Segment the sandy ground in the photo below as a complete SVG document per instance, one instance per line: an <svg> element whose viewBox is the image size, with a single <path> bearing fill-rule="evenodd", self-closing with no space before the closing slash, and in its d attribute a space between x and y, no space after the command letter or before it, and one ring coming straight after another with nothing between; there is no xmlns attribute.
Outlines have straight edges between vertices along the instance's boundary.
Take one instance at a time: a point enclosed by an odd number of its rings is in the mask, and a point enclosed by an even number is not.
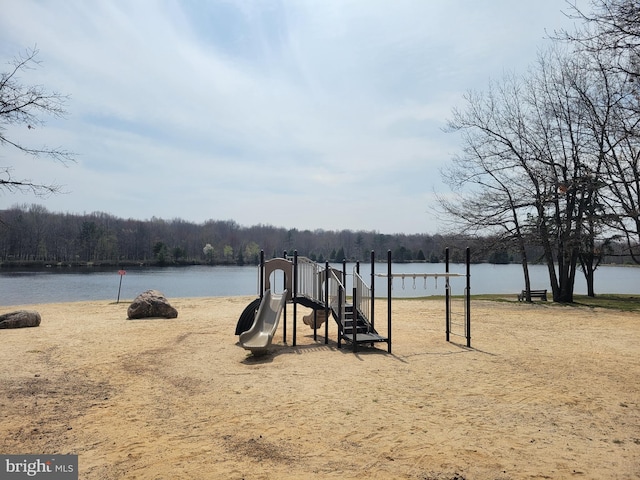
<svg viewBox="0 0 640 480"><path fill-rule="evenodd" d="M444 340L443 300L393 300L393 354L386 353L386 344L354 353L349 349L337 350L335 323L330 326L330 343L314 342L311 330L301 322L306 309L299 308L297 347L284 345L281 332L271 354L258 358L238 346L234 331L238 317L251 297L170 300L180 313L177 319L126 320L127 303L88 302L34 306L44 318L39 328L0 330L0 452L20 454L78 453L81 479L423 479L640 479L640 314L542 304L472 302L472 349ZM377 324L386 323L386 303L377 301ZM292 328L291 307L288 316L289 345ZM24 307L3 307L0 314Z"/></svg>

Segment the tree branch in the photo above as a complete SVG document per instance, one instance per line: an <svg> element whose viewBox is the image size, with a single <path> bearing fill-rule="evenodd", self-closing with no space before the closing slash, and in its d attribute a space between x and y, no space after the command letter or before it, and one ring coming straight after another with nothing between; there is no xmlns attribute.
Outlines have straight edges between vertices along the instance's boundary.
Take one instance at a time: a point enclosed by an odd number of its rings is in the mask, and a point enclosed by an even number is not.
<svg viewBox="0 0 640 480"><path fill-rule="evenodd" d="M0 146L7 146L34 157L49 157L66 165L75 161L75 154L59 147L53 148L46 145L35 147L7 137L6 130L8 125L25 125L29 130L33 130L36 126L44 126L43 114L61 118L66 115L65 104L69 97L54 91L49 91L41 85L24 85L18 75L38 67L42 63L36 58L39 52L35 47L21 53L8 63L11 67L8 71L0 74ZM39 195L48 195L59 192L61 188L57 185L49 185L25 179L14 180L11 176L11 167L0 168L0 188L10 191L31 191Z"/></svg>

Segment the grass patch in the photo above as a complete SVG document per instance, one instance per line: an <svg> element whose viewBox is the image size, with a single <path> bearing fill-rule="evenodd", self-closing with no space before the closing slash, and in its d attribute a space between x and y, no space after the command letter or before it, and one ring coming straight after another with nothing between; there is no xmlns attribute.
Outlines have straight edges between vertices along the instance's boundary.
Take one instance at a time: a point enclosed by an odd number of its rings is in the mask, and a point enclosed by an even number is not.
<svg viewBox="0 0 640 480"><path fill-rule="evenodd" d="M533 303L554 306L559 306L601 308L623 311L640 311L640 296L631 294L604 294L591 297L585 295L574 295L574 303L570 304L564 303L556 303L551 301L545 302L536 299ZM500 302L517 302L517 295L495 294L485 294L481 295L472 295L472 300L486 300ZM551 292L548 292L548 296L551 297Z"/></svg>
<svg viewBox="0 0 640 480"><path fill-rule="evenodd" d="M585 295L574 295L574 303L570 304L564 303L556 303L552 301L546 301L534 300L532 303L550 306L557 306L601 308L623 311L640 311L640 295L628 294L602 294L595 297L589 297ZM473 301L482 300L497 302L515 303L519 303L516 294L479 294L470 296ZM436 295L432 296L403 298L393 298L393 302L400 301L422 301L427 300L440 301L444 301L444 295ZM465 297L460 295L453 295L452 299L461 299ZM547 297L551 298L550 290ZM378 297L384 300L385 297Z"/></svg>
<svg viewBox="0 0 640 480"><path fill-rule="evenodd" d="M640 311L640 296L636 295L601 294L594 297L589 297L585 295L574 295L574 304L580 306L584 306L604 308L625 311Z"/></svg>

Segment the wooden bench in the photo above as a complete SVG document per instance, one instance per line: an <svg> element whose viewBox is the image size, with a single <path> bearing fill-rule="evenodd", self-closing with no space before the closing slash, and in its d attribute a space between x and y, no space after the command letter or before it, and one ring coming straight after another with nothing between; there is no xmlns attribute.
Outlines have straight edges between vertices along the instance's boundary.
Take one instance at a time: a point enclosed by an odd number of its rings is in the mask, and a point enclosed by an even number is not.
<svg viewBox="0 0 640 480"><path fill-rule="evenodd" d="M529 293L529 297L532 301L535 298L539 298L543 301L547 301L547 290L545 289L543 290L530 290ZM522 290L520 294L518 294L518 301L525 301L527 298L527 292L526 290Z"/></svg>

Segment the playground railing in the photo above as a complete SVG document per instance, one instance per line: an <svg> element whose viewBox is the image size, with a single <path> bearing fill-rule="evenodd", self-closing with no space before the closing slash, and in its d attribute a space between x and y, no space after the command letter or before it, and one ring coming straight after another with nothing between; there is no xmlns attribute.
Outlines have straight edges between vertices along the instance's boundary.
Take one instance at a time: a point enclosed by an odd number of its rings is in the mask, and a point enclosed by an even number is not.
<svg viewBox="0 0 640 480"><path fill-rule="evenodd" d="M305 257L297 257L297 294L305 296L317 301L322 301L323 297L323 293L319 279L319 273L321 269L320 265Z"/></svg>
<svg viewBox="0 0 640 480"><path fill-rule="evenodd" d="M345 318L346 304L346 289L341 280L337 275L335 270L330 270L328 286L329 290L329 305L337 315L340 323L342 324Z"/></svg>
<svg viewBox="0 0 640 480"><path fill-rule="evenodd" d="M371 289L364 281L358 272L355 269L353 275L354 292L355 290L354 307L368 320L370 320Z"/></svg>

